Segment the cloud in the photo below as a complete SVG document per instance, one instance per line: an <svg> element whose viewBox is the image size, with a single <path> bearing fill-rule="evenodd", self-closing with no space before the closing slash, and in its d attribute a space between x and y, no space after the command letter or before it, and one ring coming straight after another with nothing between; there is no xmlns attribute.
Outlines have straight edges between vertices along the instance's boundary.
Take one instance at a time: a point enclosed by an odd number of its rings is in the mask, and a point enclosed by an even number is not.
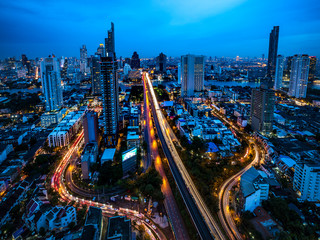
<svg viewBox="0 0 320 240"><path fill-rule="evenodd" d="M177 0L171 1L173 0L155 0L155 4L171 15L171 25L181 25L196 22L206 18L214 16L222 13L238 6L248 0Z"/></svg>

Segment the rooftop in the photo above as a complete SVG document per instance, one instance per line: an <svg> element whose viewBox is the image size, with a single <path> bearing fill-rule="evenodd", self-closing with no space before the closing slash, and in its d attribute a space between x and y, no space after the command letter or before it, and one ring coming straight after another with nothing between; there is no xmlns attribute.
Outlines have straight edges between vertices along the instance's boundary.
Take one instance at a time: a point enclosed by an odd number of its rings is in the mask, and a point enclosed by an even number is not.
<svg viewBox="0 0 320 240"><path fill-rule="evenodd" d="M114 236L119 236L119 239L125 240L129 240L131 236L131 220L123 216L115 216L117 217L113 217L109 218L108 228L107 233L107 239ZM120 237L121 235L121 239Z"/></svg>

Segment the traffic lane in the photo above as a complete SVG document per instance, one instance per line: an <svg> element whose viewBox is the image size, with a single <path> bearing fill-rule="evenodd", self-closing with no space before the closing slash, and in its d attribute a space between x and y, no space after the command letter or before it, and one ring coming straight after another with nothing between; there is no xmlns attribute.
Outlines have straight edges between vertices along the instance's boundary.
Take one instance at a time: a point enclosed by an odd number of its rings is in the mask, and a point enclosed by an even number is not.
<svg viewBox="0 0 320 240"><path fill-rule="evenodd" d="M207 226L201 215L199 210L189 192L185 184L182 179L182 177L171 155L171 153L163 136L161 130L157 117L154 117L154 119L159 138L160 138L164 152L168 160L171 171L177 184L179 190L181 194L189 212L200 235L201 238L207 240L214 239L211 234L210 231ZM154 104L151 104L151 108L154 116L156 116L155 109L153 105Z"/></svg>

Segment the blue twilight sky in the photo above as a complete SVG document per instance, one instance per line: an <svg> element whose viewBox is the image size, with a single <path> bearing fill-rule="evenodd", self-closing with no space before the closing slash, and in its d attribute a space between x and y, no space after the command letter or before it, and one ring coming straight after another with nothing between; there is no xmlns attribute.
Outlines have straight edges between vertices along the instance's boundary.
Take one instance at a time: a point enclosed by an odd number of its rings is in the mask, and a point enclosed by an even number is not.
<svg viewBox="0 0 320 240"><path fill-rule="evenodd" d="M230 57L241 56L260 56L263 52L267 57L269 33L274 25L280 25L279 49L277 53L287 55L299 53L320 56L320 0L314 0L92 0L88 1L80 0L0 0L0 58L12 56L20 57L23 52L30 58L47 56L53 52L57 56L79 56L79 49L83 43L87 45L88 55L94 54L99 43L103 43L112 20L115 25L116 50L117 56L131 56L133 51L137 51L141 57L154 57L162 51L168 56L179 56L186 53L203 54L209 56L226 56Z"/></svg>

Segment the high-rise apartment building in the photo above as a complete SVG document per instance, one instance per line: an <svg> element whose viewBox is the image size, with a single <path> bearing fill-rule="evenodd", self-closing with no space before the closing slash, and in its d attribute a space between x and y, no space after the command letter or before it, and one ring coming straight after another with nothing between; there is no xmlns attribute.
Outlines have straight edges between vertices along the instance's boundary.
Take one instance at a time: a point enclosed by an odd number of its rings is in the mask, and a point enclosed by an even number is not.
<svg viewBox="0 0 320 240"><path fill-rule="evenodd" d="M193 96L195 91L203 91L204 87L204 56L191 55L189 54L181 57L181 96L186 97Z"/></svg>
<svg viewBox="0 0 320 240"><path fill-rule="evenodd" d="M309 159L307 160L302 160L296 164L294 176L293 187L294 190L298 191L301 200L314 201L312 202L320 201L320 161L316 159Z"/></svg>
<svg viewBox="0 0 320 240"><path fill-rule="evenodd" d="M271 132L273 128L273 122L274 106L275 98L274 91L270 89L260 87L262 88L252 89L251 102L251 107L250 116L251 126L254 131L258 131L264 134L267 134Z"/></svg>
<svg viewBox="0 0 320 240"><path fill-rule="evenodd" d="M182 78L181 69L181 63L178 63L178 84L181 84L181 76Z"/></svg>
<svg viewBox="0 0 320 240"><path fill-rule="evenodd" d="M98 128L98 115L96 112L92 111L87 111L84 116L83 121L84 134L85 144L87 144L91 142L97 142L97 144L99 139Z"/></svg>
<svg viewBox="0 0 320 240"><path fill-rule="evenodd" d="M315 78L316 68L317 58L314 56L309 56L310 61L309 68L309 78L308 76L309 83L313 83L312 82Z"/></svg>
<svg viewBox="0 0 320 240"><path fill-rule="evenodd" d="M96 55L91 57L91 70L92 88L92 94L95 95L101 95L102 92L101 87L100 64L100 56Z"/></svg>
<svg viewBox="0 0 320 240"><path fill-rule="evenodd" d="M275 76L276 64L278 48L279 30L279 26L274 26L270 34L269 41L268 63L267 66L267 76L268 80L267 86L268 88L272 88L274 84L273 83L274 78Z"/></svg>
<svg viewBox="0 0 320 240"><path fill-rule="evenodd" d="M49 111L56 110L60 109L63 103L63 97L61 84L61 80L59 63L57 59L52 57L47 57L49 58L45 58L41 61L40 66L42 89L45 99L46 111Z"/></svg>
<svg viewBox="0 0 320 240"><path fill-rule="evenodd" d="M166 70L167 56L161 52L157 58L156 59L156 70L161 72L165 72Z"/></svg>
<svg viewBox="0 0 320 240"><path fill-rule="evenodd" d="M137 52L134 52L132 56L130 64L132 69L139 69L140 67L140 60L139 56Z"/></svg>
<svg viewBox="0 0 320 240"><path fill-rule="evenodd" d="M87 52L86 45L83 45L80 49L80 70L82 73L86 73L88 71L87 68Z"/></svg>
<svg viewBox="0 0 320 240"><path fill-rule="evenodd" d="M281 86L282 88L282 83L284 67L284 57L282 55L278 55L277 57L276 66L275 78L274 87L275 90L280 90Z"/></svg>
<svg viewBox="0 0 320 240"><path fill-rule="evenodd" d="M68 63L68 59L66 58L62 58L61 61L61 78L64 79L67 77Z"/></svg>
<svg viewBox="0 0 320 240"><path fill-rule="evenodd" d="M289 81L290 80L291 70L292 58L293 58L292 56L288 56L285 61L284 68L283 76L283 80Z"/></svg>
<svg viewBox="0 0 320 240"><path fill-rule="evenodd" d="M309 66L310 60L308 55L296 55L292 57L291 70L290 77L289 90L288 95L297 98L306 98L308 80L309 70Z"/></svg>
<svg viewBox="0 0 320 240"><path fill-rule="evenodd" d="M118 86L118 82L116 74L117 65L116 56L114 49L115 44L114 41L114 25L115 24L111 23L111 28L108 32L108 38L106 38L106 57L101 57L100 65L101 75L101 81L103 101L104 132L104 136L108 147L112 147L116 146L118 137L118 121L119 109Z"/></svg>

